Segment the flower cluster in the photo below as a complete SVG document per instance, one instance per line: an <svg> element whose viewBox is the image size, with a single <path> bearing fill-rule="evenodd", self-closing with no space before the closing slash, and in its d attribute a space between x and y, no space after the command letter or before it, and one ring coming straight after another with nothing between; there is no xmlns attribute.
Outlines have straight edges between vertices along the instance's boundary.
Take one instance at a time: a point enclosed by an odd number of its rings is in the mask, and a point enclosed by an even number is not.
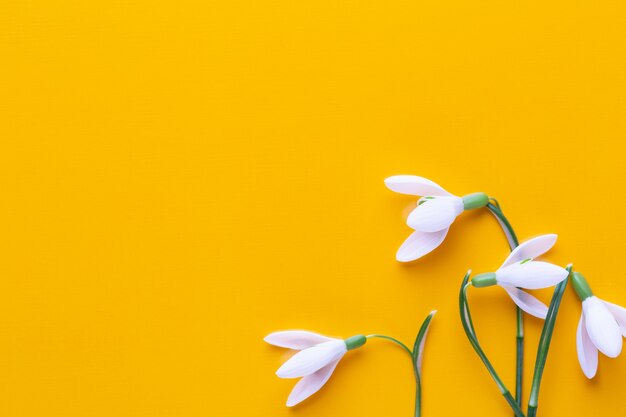
<svg viewBox="0 0 626 417"><path fill-rule="evenodd" d="M563 291L571 278L572 285L583 305L576 336L576 344L579 362L585 376L592 378L596 375L598 364L598 351L611 358L617 357L622 351L622 337L626 337L626 309L596 297L584 276L569 265L565 268L538 259L547 253L557 242L557 234L546 234L529 239L520 244L513 229L496 200L481 192L460 197L452 194L434 182L422 177L410 175L400 175L387 178L384 184L396 193L420 197L405 222L413 231L397 250L396 259L400 262L414 261L428 254L441 245L455 219L465 211L486 208L496 217L504 232L512 250L501 266L494 271L477 274L470 280L471 272L467 273L462 283L459 303L462 323L469 340L517 417L535 417L537 410L537 401L540 383ZM316 392L328 381L342 357L349 351L363 346L369 338L379 338L388 340L403 348L411 356L418 392L414 414L419 417L421 408L421 374L425 337L435 312L429 314L419 330L412 349L396 339L382 335L359 335L344 339L331 338L307 331L285 331L272 333L265 338L266 343L295 350L296 354L281 366L276 373L280 378L301 378L292 391L287 401L287 406L296 405ZM482 349L472 322L466 291L469 287L480 288L499 285L518 307L517 325L516 382L515 399L510 393ZM527 414L521 410L523 355L523 313L545 320L538 351ZM553 296L549 307L527 291L555 287Z"/></svg>

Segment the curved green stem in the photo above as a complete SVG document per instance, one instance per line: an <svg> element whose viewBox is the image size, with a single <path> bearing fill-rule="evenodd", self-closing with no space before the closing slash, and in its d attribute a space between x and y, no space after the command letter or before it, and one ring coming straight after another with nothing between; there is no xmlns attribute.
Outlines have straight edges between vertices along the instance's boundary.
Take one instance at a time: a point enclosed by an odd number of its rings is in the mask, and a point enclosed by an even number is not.
<svg viewBox="0 0 626 417"><path fill-rule="evenodd" d="M401 347L404 351L408 353L411 359L416 383L415 410L415 417L421 417L421 379L420 370L421 352L423 348L427 332L431 321L436 311L431 311L422 324L415 339L413 350L409 349L409 347L402 342L392 337L378 334L372 334L365 337L368 338L378 338L390 341Z"/></svg>
<svg viewBox="0 0 626 417"><path fill-rule="evenodd" d="M473 324L469 307L467 300L467 288L469 285L469 279L471 271L468 271L463 279L459 296L459 305L462 324L468 338L472 346L482 361L507 402L513 410L516 417L525 417L519 405L513 398L509 391L497 373L481 347L478 341Z"/></svg>
<svg viewBox="0 0 626 417"><path fill-rule="evenodd" d="M516 339L516 374L515 397L517 404L521 407L522 399L523 375L524 341L524 320L522 310L516 305L516 322L517 326ZM500 205L494 197L489 198L496 204L488 203L486 207L497 219L505 234L511 250L512 250L520 244L513 228L501 209Z"/></svg>
<svg viewBox="0 0 626 417"><path fill-rule="evenodd" d="M471 315L467 301L467 289L471 284L468 283L470 273L469 270L463 281L459 297L459 302L462 325L472 346L482 361L501 392L502 393L508 392L508 390L497 373L478 342L472 322Z"/></svg>
<svg viewBox="0 0 626 417"><path fill-rule="evenodd" d="M493 202L494 205L499 209L501 208L500 205L499 201L494 197L488 197L489 201Z"/></svg>
<svg viewBox="0 0 626 417"><path fill-rule="evenodd" d="M557 316L562 298L572 272L572 266L571 264L566 267L568 273L568 277L556 286L551 301L542 332L539 344L538 349L528 407L528 417L535 417L538 404L538 398L542 376L546 361Z"/></svg>
<svg viewBox="0 0 626 417"><path fill-rule="evenodd" d="M414 359L415 356L413 351L407 347L404 343L392 337L384 335L376 334L366 336L366 338L377 338L387 340L392 342L399 346L408 353L411 359L413 366L414 374L416 382L415 412L415 417L421 417L421 382L419 373L416 362Z"/></svg>
<svg viewBox="0 0 626 417"><path fill-rule="evenodd" d="M391 341L396 344L402 348L408 353L412 361L413 355L413 353L405 344L398 340L392 337L384 335L376 334L370 334L372 335L367 335L366 338L376 338L383 339Z"/></svg>
<svg viewBox="0 0 626 417"><path fill-rule="evenodd" d="M508 220L504 215L499 205L495 205L489 202L486 206L490 211L496 218L500 224L507 238L507 240L511 249L512 250L519 245L518 239L512 226Z"/></svg>
<svg viewBox="0 0 626 417"><path fill-rule="evenodd" d="M425 339L427 333L432 319L436 312L437 311L431 311L422 324L415 339L413 347L413 352L412 356L414 372L416 380L415 414L415 417L420 417L421 413L421 369L420 369Z"/></svg>

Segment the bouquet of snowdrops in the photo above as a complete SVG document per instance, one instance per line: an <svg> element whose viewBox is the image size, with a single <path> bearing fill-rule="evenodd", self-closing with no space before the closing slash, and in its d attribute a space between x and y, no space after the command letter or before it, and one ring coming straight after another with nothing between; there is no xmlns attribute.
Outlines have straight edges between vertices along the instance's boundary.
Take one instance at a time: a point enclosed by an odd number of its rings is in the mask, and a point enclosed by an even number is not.
<svg viewBox="0 0 626 417"><path fill-rule="evenodd" d="M529 239L520 244L515 232L496 199L484 193L473 193L460 197L452 194L434 182L418 176L401 175L388 178L384 182L389 189L398 193L420 197L415 208L407 218L407 224L413 231L397 251L396 259L400 262L410 262L425 256L442 244L454 220L466 210L488 209L502 228L512 251L500 266L492 271L474 275L468 270L461 281L459 296L459 315L468 340L516 417L536 417L541 381L559 308L566 287L570 281L582 303L582 311L576 335L576 345L580 366L585 376L590 379L595 376L598 365L598 351L611 358L618 357L622 348L622 337L626 335L626 309L601 299L594 295L588 282L580 272L574 270L572 264L562 267L539 259L556 244L557 234L547 234ZM282 378L299 378L287 400L287 406L294 406L315 393L327 382L341 359L349 351L362 347L370 338L382 339L396 344L409 356L414 372L416 387L415 416L420 416L422 399L421 388L424 346L428 330L436 311L431 311L423 322L412 345L408 345L393 337L381 334L357 335L345 339L333 338L302 330L279 331L266 336L265 341L273 345L298 351L275 372ZM467 294L469 288L482 288L489 286L500 286L516 305L516 377L514 395L506 386L481 347L472 320ZM522 378L524 363L524 314L545 320L536 356L531 390L525 412L522 403ZM549 307L525 290L555 287Z"/></svg>

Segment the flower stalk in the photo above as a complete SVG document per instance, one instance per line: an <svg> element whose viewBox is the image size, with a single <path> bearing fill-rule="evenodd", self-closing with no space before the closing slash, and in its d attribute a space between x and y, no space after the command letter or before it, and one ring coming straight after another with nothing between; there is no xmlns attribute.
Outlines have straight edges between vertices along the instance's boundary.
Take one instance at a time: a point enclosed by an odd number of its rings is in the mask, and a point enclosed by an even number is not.
<svg viewBox="0 0 626 417"><path fill-rule="evenodd" d="M519 306L516 306L516 369L515 400L521 408L522 400L523 376L524 350L524 320L523 313ZM495 216L504 232L511 251L519 245L519 241L512 226L502 211L499 202L494 198L490 198L491 202L486 205L487 209Z"/></svg>
<svg viewBox="0 0 626 417"><path fill-rule="evenodd" d="M507 402L512 409L516 417L525 417L519 405L495 370L493 366L487 357L479 343L473 324L467 298L467 288L472 284L468 283L471 271L468 271L465 276L462 282L459 297L459 305L462 324L466 334L472 346L484 364L489 373Z"/></svg>
<svg viewBox="0 0 626 417"><path fill-rule="evenodd" d="M402 342L392 337L384 335L376 334L369 335L365 338L377 338L391 341L403 349L410 357L413 367L414 375L416 383L416 389L415 402L414 417L421 417L421 406L422 402L421 397L421 369L422 365L425 340L430 324L437 310L433 311L426 317L421 326L416 337L412 350Z"/></svg>
<svg viewBox="0 0 626 417"><path fill-rule="evenodd" d="M569 274L567 278L555 287L546 319L543 328L540 340L537 354L528 407L528 417L535 417L537 412L539 390L548 353L555 324L561 301L572 271L572 266L570 263L566 268Z"/></svg>

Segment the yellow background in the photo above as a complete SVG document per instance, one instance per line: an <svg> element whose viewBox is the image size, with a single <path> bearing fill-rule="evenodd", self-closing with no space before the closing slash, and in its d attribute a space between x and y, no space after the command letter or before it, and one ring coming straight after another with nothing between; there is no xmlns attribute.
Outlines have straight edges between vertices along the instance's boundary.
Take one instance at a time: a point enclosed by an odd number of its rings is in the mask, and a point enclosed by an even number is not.
<svg viewBox="0 0 626 417"><path fill-rule="evenodd" d="M288 354L261 341L272 330L303 328L338 336L375 332L390 334L410 343L428 310L439 308L426 347L424 370L424 416L504 416L512 415L466 340L457 315L457 289L465 270L490 271L508 254L505 241L493 218L485 211L462 214L439 250L411 266L395 263L394 252L410 231L402 219L415 200L389 192L382 184L386 176L403 173L427 176L458 195L481 190L499 198L522 239L545 232L559 232L560 241L548 258L563 265L573 261L601 297L625 305L623 188L626 93L626 8L622 1L258 1L250 0L206 1L5 1L0 6L0 414L4 416L410 416L414 389L409 361L397 347L378 340L347 356L323 391L293 410L283 406L293 382L273 375ZM574 337L581 306L569 288L564 300L544 378L539 416L625 414L626 355L613 360L601 357L598 378L587 382L577 363ZM514 308L503 292L494 288L470 292L477 330L491 359L513 389ZM541 323L527 319L526 395Z"/></svg>

